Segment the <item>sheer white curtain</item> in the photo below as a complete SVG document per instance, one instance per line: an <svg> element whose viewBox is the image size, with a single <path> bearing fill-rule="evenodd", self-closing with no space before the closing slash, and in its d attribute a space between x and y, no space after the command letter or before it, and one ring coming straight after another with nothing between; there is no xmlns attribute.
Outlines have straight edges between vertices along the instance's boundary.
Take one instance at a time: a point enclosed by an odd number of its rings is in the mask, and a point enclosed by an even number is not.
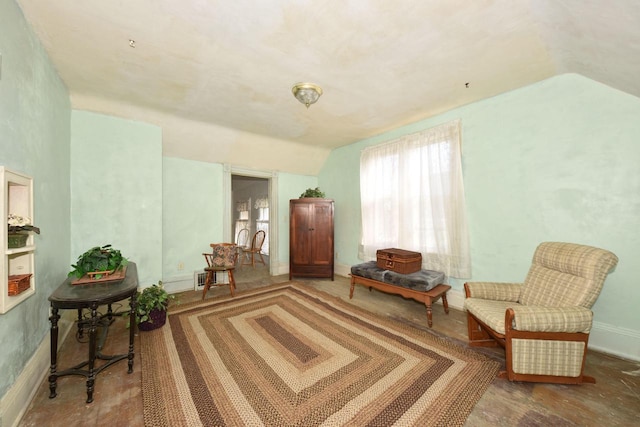
<svg viewBox="0 0 640 427"><path fill-rule="evenodd" d="M471 277L471 267L461 162L460 121L456 120L415 134L408 135L387 143L366 148L361 154L360 177L362 220L362 234L360 250L360 257L365 260L376 259L376 249L399 248L421 252L423 257L423 268L442 271L448 276L466 278Z"/></svg>
<svg viewBox="0 0 640 427"><path fill-rule="evenodd" d="M270 237L269 228L269 200L267 196L263 196L255 201L254 208L258 210L258 217L256 220L256 232L261 230L265 231L265 237L262 248L262 252L267 255L269 255L269 235Z"/></svg>
<svg viewBox="0 0 640 427"><path fill-rule="evenodd" d="M250 213L251 199L246 200L236 201L236 209L235 234L235 238L236 240L241 229L249 229L250 225ZM250 235L250 229L249 232Z"/></svg>

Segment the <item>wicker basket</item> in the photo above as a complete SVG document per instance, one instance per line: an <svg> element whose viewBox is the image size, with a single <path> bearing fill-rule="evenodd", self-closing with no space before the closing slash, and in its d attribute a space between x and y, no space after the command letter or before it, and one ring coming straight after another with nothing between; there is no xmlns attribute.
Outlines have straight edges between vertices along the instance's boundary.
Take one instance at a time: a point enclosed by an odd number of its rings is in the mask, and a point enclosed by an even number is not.
<svg viewBox="0 0 640 427"><path fill-rule="evenodd" d="M30 288L30 279L33 274L24 274L20 275L12 275L8 276L8 295L13 296L17 295L26 290Z"/></svg>
<svg viewBox="0 0 640 427"><path fill-rule="evenodd" d="M25 233L11 233L9 234L8 235L8 248L20 248L26 246L27 238L28 240L29 235Z"/></svg>
<svg viewBox="0 0 640 427"><path fill-rule="evenodd" d="M154 309L149 312L150 321L141 322L138 326L139 331L150 331L162 327L166 323L167 311L163 310Z"/></svg>

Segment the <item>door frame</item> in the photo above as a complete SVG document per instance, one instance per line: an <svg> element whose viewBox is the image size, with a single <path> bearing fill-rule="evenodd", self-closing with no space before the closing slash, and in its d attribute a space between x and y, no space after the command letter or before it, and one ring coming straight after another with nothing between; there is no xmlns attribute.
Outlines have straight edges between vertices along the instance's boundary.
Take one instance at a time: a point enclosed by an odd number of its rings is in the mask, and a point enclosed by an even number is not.
<svg viewBox="0 0 640 427"><path fill-rule="evenodd" d="M224 206L228 207L223 212L223 240L231 242L235 241L232 231L233 206L232 205L232 175L238 175L268 179L269 217L269 274L274 276L274 271L277 271L279 263L279 253L278 249L279 245L278 222L278 195L277 191L278 187L278 173L274 171L260 171L240 168L228 164L224 164L223 177L223 194Z"/></svg>

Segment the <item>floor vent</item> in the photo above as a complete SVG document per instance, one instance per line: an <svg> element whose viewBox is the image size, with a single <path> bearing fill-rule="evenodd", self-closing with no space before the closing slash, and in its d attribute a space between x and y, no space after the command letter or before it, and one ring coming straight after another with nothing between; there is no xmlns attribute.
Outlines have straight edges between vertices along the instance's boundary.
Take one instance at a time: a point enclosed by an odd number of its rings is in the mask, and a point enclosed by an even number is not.
<svg viewBox="0 0 640 427"><path fill-rule="evenodd" d="M204 288L207 273L203 270L199 270L194 272L194 290L200 290ZM214 274L213 282L216 283L216 278Z"/></svg>

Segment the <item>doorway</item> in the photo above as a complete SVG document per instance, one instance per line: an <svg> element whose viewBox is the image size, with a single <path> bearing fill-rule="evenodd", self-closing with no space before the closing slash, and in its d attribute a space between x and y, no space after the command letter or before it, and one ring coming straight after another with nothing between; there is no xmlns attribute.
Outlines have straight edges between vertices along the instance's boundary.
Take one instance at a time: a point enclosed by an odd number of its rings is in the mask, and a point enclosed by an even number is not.
<svg viewBox="0 0 640 427"><path fill-rule="evenodd" d="M270 219L269 212L268 179L256 177L237 175L232 175L231 180L232 206L232 234L235 238L235 242L247 246L251 244L251 238L257 231L261 230L265 231L265 238L262 253L269 256L269 223ZM245 233L239 233L244 229L249 231L245 234L249 237L248 241L238 242L238 236Z"/></svg>
<svg viewBox="0 0 640 427"><path fill-rule="evenodd" d="M251 239L258 230L265 230L265 241L261 249L272 276L277 269L278 259L277 198L277 173L243 170L227 166L225 169L224 180L225 205L229 207L225 213L223 234L228 241L236 242L240 230L247 229L249 238L247 245L251 245Z"/></svg>

